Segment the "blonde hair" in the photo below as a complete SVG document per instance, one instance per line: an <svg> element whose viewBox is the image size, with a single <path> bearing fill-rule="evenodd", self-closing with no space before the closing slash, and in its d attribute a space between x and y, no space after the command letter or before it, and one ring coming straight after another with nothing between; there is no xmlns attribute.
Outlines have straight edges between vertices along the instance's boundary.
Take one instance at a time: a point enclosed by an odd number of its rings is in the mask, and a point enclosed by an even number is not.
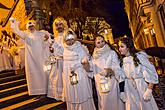
<svg viewBox="0 0 165 110"><path fill-rule="evenodd" d="M57 37L58 35L58 33L56 29L56 25L55 24L59 22L63 22L62 23L64 27L64 32L67 28L68 29L67 21L62 17L58 17L54 20L53 25L53 29L54 37Z"/></svg>

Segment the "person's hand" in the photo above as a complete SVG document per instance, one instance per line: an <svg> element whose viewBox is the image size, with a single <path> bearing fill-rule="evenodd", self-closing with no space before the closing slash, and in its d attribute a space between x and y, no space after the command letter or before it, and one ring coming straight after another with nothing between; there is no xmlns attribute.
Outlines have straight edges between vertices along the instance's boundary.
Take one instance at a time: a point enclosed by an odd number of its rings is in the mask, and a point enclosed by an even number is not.
<svg viewBox="0 0 165 110"><path fill-rule="evenodd" d="M123 101L121 102L126 102L126 96L125 92L121 92L120 95L120 99Z"/></svg>
<svg viewBox="0 0 165 110"><path fill-rule="evenodd" d="M147 87L147 89L143 95L143 99L146 101L149 101L151 99L152 93L152 89L148 89Z"/></svg>
<svg viewBox="0 0 165 110"><path fill-rule="evenodd" d="M72 66L68 69L70 69L70 71L75 71L75 67Z"/></svg>
<svg viewBox="0 0 165 110"><path fill-rule="evenodd" d="M106 75L106 77L112 77L110 76L114 75L114 71L110 68L104 68L104 71Z"/></svg>
<svg viewBox="0 0 165 110"><path fill-rule="evenodd" d="M81 62L82 64L86 64L89 63L87 58L83 58Z"/></svg>
<svg viewBox="0 0 165 110"><path fill-rule="evenodd" d="M15 23L16 21L16 19L15 18L11 18L9 19L10 23Z"/></svg>
<svg viewBox="0 0 165 110"><path fill-rule="evenodd" d="M104 70L98 74L102 75L100 76L107 76L107 71Z"/></svg>
<svg viewBox="0 0 165 110"><path fill-rule="evenodd" d="M17 22L15 18L11 18L9 19L10 23L10 27L15 30L18 30L19 28L19 26L20 22Z"/></svg>
<svg viewBox="0 0 165 110"><path fill-rule="evenodd" d="M49 38L50 37L46 34L45 33L44 40L45 41L47 41Z"/></svg>

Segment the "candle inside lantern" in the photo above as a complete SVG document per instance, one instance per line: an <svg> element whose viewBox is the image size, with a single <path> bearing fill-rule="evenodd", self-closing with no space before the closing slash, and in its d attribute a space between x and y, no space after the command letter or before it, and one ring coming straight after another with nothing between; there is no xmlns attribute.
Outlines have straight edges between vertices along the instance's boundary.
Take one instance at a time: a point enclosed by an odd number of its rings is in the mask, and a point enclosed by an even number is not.
<svg viewBox="0 0 165 110"><path fill-rule="evenodd" d="M108 78L107 78L103 76L100 78L100 84L101 92L104 93L110 92L110 87L109 83Z"/></svg>
<svg viewBox="0 0 165 110"><path fill-rule="evenodd" d="M51 69L51 64L45 64L43 68L44 70L44 72L52 70Z"/></svg>
<svg viewBox="0 0 165 110"><path fill-rule="evenodd" d="M78 78L77 74L73 71L71 71L70 81L72 85L74 85L78 83Z"/></svg>

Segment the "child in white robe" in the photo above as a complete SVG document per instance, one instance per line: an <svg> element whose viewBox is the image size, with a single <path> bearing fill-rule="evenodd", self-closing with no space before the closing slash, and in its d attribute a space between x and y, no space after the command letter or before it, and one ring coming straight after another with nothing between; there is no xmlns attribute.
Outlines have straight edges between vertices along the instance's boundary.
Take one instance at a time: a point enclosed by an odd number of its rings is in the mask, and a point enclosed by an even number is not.
<svg viewBox="0 0 165 110"><path fill-rule="evenodd" d="M157 104L156 103L152 95L152 93L153 85L158 83L158 76L154 66L149 61L147 57L147 54L143 52L138 52L135 48L133 42L130 38L124 37L120 39L119 44L119 48L120 54L124 56L121 60L120 62L120 66L123 68L125 75L125 99L122 101L125 101L126 109L127 110L158 110Z"/></svg>
<svg viewBox="0 0 165 110"><path fill-rule="evenodd" d="M93 62L92 60L93 66L94 76L95 80L96 88L98 96L98 106L99 110L124 110L124 103L120 100L119 93L119 82L121 82L123 78L122 75L123 75L122 70L119 65L119 62L117 54L105 41L103 36L100 35L96 37L95 42L95 46L93 54ZM100 84L102 80L101 78L105 78L108 80L108 84L110 91L106 92L102 92L101 88L101 84ZM108 76L109 75L111 76Z"/></svg>
<svg viewBox="0 0 165 110"><path fill-rule="evenodd" d="M64 41L63 45L64 49L63 57L64 61L63 70L63 78L64 94L65 100L67 104L67 110L95 110L95 107L92 95L92 91L90 87L91 87L89 81L87 74L84 68L83 69L83 64L88 62L87 55L84 48L81 44L81 43L76 40L76 36L74 32L70 29L65 33L63 42ZM73 73L77 75L77 84L73 84L71 79L73 74Z"/></svg>

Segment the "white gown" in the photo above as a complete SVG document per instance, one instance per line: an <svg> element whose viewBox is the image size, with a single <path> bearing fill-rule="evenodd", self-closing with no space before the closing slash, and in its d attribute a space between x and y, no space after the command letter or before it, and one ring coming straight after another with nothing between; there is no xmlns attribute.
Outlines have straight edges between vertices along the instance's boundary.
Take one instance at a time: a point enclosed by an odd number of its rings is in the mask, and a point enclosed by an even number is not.
<svg viewBox="0 0 165 110"><path fill-rule="evenodd" d="M59 45L54 44L53 46L54 48L54 52L53 54L56 58L57 56L56 62L57 63L53 64L49 75L48 88L48 92L47 96L51 98L53 98L57 100L64 100L62 96L63 96L63 83L62 79L63 67L63 46L62 48L63 34L61 33L59 33L59 35L56 39L55 37L55 42Z"/></svg>
<svg viewBox="0 0 165 110"><path fill-rule="evenodd" d="M44 40L44 36L47 34L43 31L36 31L32 33L20 31L17 27L16 29L13 23L11 26L11 28L13 28L14 33L15 33L21 37L23 40L24 38L25 46L25 64L26 76L28 88L28 91L29 95L38 95L47 94L47 88L48 82L47 84L48 78L46 77L48 77L46 73L45 73L43 69L44 61L46 56L45 55L47 52L46 46Z"/></svg>
<svg viewBox="0 0 165 110"><path fill-rule="evenodd" d="M122 81L122 74L123 76L122 70L119 65L119 63L117 55L115 51L110 49L110 48L107 44L103 46L105 47L99 49L97 48L94 49L93 58L93 65L94 75L96 87L97 92L98 96L98 104L99 110L124 110L124 103L120 100L119 95L119 86L118 81ZM111 76L113 77L109 78L110 84L110 92L106 93L102 93L100 89L100 78L102 77L99 73L103 71L104 69L105 68L110 68L115 72L115 76Z"/></svg>
<svg viewBox="0 0 165 110"><path fill-rule="evenodd" d="M9 58L9 54L7 50L2 50L4 51L0 52L0 71L7 70L11 70L12 68L11 63Z"/></svg>
<svg viewBox="0 0 165 110"><path fill-rule="evenodd" d="M156 103L152 95L151 100L146 102L143 98L143 94L144 94L148 86L147 82L150 83L157 84L158 82L158 76L154 67L148 60L147 56L144 52L141 52L137 53L137 56L140 61L141 64L140 65L136 67L134 65L133 58L134 57L130 56L123 58L123 68L126 76L125 85L126 100L127 98L126 103L126 110L158 110L157 104Z"/></svg>
<svg viewBox="0 0 165 110"><path fill-rule="evenodd" d="M82 63L81 65L81 60L87 56L86 52L83 51L86 50L82 46L80 42L77 41L71 46L64 45L64 56L63 54L64 62L64 69L63 78L64 90L64 94L65 100L67 104L67 110L95 110L95 107L92 95L92 92L88 77L86 72L84 69ZM72 69L73 67L76 74L77 72L78 78L78 83L75 85L71 85L70 81L70 77L71 73L70 66Z"/></svg>

